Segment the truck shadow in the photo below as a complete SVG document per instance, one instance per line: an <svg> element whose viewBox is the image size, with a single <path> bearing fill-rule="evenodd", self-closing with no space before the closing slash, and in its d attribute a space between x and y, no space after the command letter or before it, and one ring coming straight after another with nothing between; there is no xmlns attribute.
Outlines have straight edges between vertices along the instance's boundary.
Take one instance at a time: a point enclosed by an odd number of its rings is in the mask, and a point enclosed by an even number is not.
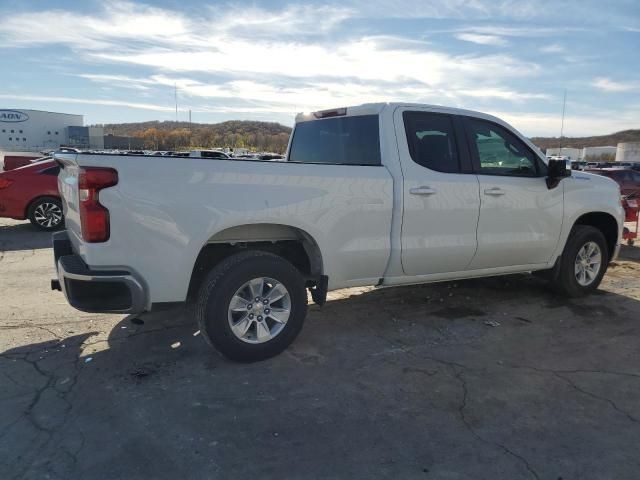
<svg viewBox="0 0 640 480"><path fill-rule="evenodd" d="M27 221L23 223L6 225L0 224L0 250L5 252L12 251L28 250L48 248L52 247L51 237L52 233L40 230L33 226Z"/></svg>
<svg viewBox="0 0 640 480"><path fill-rule="evenodd" d="M635 349L640 333L637 322L628 312L640 312L640 301L606 291L578 301L555 296L544 283L526 274L432 285L383 289L332 300L323 307L311 306L305 328L294 344L279 357L253 364L236 364L221 357L204 344L188 309L176 306L120 320L105 339L96 330L12 348L0 354L0 370L7 378L0 400L4 416L0 450L11 451L15 459L6 467L11 475L33 477L46 472L70 479L99 465L102 478L126 477L143 464L146 478L175 478L188 469L195 478L210 468L209 459L189 452L182 461L168 453L175 449L196 451L226 444L225 456L216 457L222 472L256 473L245 460L248 452L262 459L274 454L266 448L281 431L288 432L301 445L310 442L300 453L303 462L315 461L316 449L327 449L333 434L323 434L326 421L340 432L337 421L360 424L362 429L376 435L368 416L382 418L396 408L399 394L404 406L393 415L401 430L392 427L385 435L415 434L412 425L419 414L424 428L451 421L431 433L453 442L446 432L474 428L459 422L460 408L472 409L471 386L463 383L466 407L460 407L461 378L487 383L482 387L497 399L514 389L522 389L512 407L500 401L501 408L520 412L542 403L551 409L575 407L564 390L549 398L546 391L534 392L545 369L594 369L594 361L610 370L630 371L635 367L626 363L626 341ZM511 428L499 423L502 413L487 404L486 411L474 410L474 421L495 430ZM546 436L522 434L521 450L553 449ZM307 438L299 431L303 422L319 422L320 438ZM344 434L343 442L358 444L364 434L355 430ZM118 432L118 442L104 445L105 432ZM620 387L638 405L640 390ZM372 452L360 451L361 456L372 459L381 453L374 446ZM505 365L528 365L524 370L508 370ZM596 361L587 353L598 348ZM360 407L344 409L353 401ZM548 430L556 422L546 421Z"/></svg>
<svg viewBox="0 0 640 480"><path fill-rule="evenodd" d="M625 260L629 261L640 262L640 245L635 246L621 245L621 247L618 259L621 260Z"/></svg>

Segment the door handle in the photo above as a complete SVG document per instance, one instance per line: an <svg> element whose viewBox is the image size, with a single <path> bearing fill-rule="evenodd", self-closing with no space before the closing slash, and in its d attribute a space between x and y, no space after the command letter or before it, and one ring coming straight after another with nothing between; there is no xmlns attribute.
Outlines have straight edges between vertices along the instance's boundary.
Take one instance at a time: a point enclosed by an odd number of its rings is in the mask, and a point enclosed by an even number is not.
<svg viewBox="0 0 640 480"><path fill-rule="evenodd" d="M419 186L421 187L412 188L410 189L410 193L414 195L431 195L436 193L436 190L430 187L426 186Z"/></svg>
<svg viewBox="0 0 640 480"><path fill-rule="evenodd" d="M506 194L506 192L502 189L498 187L494 187L492 188L483 190L485 195L500 196Z"/></svg>

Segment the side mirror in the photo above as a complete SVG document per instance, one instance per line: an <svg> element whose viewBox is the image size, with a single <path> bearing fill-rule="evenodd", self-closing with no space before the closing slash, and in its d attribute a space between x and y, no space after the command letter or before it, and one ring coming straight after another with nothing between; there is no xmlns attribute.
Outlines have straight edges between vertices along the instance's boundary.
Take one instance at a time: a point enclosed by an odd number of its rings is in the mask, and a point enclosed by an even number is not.
<svg viewBox="0 0 640 480"><path fill-rule="evenodd" d="M550 189L555 188L563 178L571 176L571 165L569 161L563 160L549 160L548 165L548 175L546 179L547 187Z"/></svg>

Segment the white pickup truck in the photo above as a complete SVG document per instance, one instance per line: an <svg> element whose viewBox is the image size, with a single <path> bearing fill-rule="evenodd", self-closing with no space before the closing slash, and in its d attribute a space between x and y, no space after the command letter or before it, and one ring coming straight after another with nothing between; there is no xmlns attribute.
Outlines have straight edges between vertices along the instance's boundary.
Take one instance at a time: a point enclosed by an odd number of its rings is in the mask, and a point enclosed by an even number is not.
<svg viewBox="0 0 640 480"><path fill-rule="evenodd" d="M550 161L527 139L498 118L466 110L411 104L371 104L298 115L285 160L275 161L127 156L64 153L56 155L67 230L53 236L57 278L51 288L61 289L72 306L84 311L134 313L148 311L157 303L195 301L197 319L204 337L228 358L253 362L279 353L291 343L302 328L307 309L307 288L316 303L323 304L328 290L365 285L392 286L524 272L541 271L564 295L579 296L596 288L617 251L624 218L618 185L608 178L567 170L566 162Z"/></svg>

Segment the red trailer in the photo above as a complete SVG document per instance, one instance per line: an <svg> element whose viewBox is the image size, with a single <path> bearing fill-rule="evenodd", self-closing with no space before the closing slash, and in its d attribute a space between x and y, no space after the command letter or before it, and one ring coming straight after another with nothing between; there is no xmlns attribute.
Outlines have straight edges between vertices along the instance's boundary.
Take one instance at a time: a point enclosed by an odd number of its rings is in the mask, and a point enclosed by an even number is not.
<svg viewBox="0 0 640 480"><path fill-rule="evenodd" d="M622 203L625 213L625 223L634 223L633 230L625 226L623 230L623 239L627 241L627 245L633 246L635 240L638 236L638 231L640 207L638 200L635 196L622 197Z"/></svg>

